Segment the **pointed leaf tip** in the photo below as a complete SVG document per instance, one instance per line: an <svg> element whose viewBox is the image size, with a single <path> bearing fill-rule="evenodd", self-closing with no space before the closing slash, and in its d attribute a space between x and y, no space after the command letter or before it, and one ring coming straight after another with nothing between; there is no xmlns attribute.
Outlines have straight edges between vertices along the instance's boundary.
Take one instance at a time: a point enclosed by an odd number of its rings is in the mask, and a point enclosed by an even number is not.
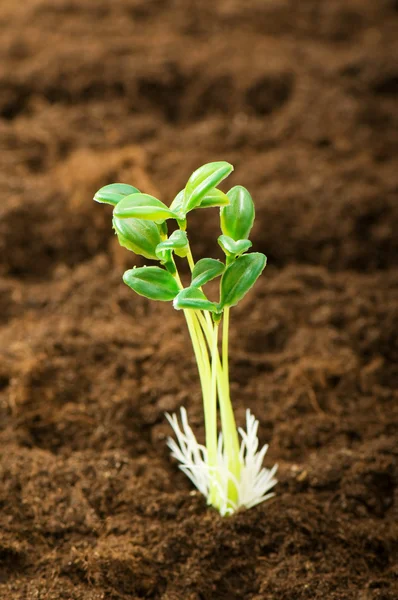
<svg viewBox="0 0 398 600"><path fill-rule="evenodd" d="M189 287L180 291L173 301L173 305L176 310L186 309L201 310L206 310L212 312L216 312L218 308L217 305L209 300L202 291L197 288L193 287Z"/></svg>
<svg viewBox="0 0 398 600"><path fill-rule="evenodd" d="M227 195L223 192L217 188L213 188L208 192L206 194L202 199L198 207L199 208L220 207L229 205L229 199Z"/></svg>
<svg viewBox="0 0 398 600"><path fill-rule="evenodd" d="M162 202L156 198L147 194L138 193L134 193L122 199L114 208L114 215L120 219L127 218L135 218L155 221L160 223L167 219L175 217L174 213Z"/></svg>
<svg viewBox="0 0 398 600"><path fill-rule="evenodd" d="M96 193L93 198L96 202L109 204L115 206L125 197L132 194L139 193L138 189L130 185L121 183L114 183L105 186L101 188Z"/></svg>
<svg viewBox="0 0 398 600"><path fill-rule="evenodd" d="M220 261L215 259L209 258L205 258L200 260L196 263L192 272L192 277L191 286L196 288L200 287L219 276L223 273L225 269L225 265Z"/></svg>
<svg viewBox="0 0 398 600"><path fill-rule="evenodd" d="M246 294L254 284L266 265L266 256L261 253L252 253L239 256L225 271L221 280L221 300L220 304L223 308L226 306L235 306Z"/></svg>
<svg viewBox="0 0 398 600"><path fill-rule="evenodd" d="M242 186L236 186L227 193L230 203L227 207L222 207L220 212L221 218L221 227L223 234L228 236L236 241L248 238L254 222L255 214L254 204L251 196L247 189Z"/></svg>
<svg viewBox="0 0 398 600"><path fill-rule="evenodd" d="M149 267L134 268L125 272L123 276L123 282L140 295L153 300L164 301L172 301L179 292L179 287L175 279L168 271L156 266Z"/></svg>
<svg viewBox="0 0 398 600"><path fill-rule="evenodd" d="M214 188L233 171L233 166L229 163L225 161L216 161L218 162L207 163L195 171L191 176L186 184L182 206L182 210L185 214L200 205L202 200L209 191Z"/></svg>

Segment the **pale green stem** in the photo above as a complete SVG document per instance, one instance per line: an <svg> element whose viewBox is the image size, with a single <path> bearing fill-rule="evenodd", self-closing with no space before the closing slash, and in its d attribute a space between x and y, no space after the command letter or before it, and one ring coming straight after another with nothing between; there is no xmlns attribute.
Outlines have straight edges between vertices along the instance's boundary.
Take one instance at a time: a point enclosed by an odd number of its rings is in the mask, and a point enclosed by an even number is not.
<svg viewBox="0 0 398 600"><path fill-rule="evenodd" d="M229 348L229 323L230 307L225 307L223 313L223 323L222 346L222 365L224 376L225 383L229 381L229 358L228 354Z"/></svg>
<svg viewBox="0 0 398 600"><path fill-rule="evenodd" d="M212 400L208 402L209 409L206 422L206 409L205 412L206 434L206 444L208 448L210 462L210 449L208 442L211 446L217 438L217 428L216 399L213 407L213 397L216 397L218 392L221 422L225 452L228 457L229 470L239 481L241 466L239 455L239 439L230 396L229 367L228 355L229 351L229 307L226 307L223 312L222 355L222 364L218 350L218 324L213 324L209 311L193 311L196 335L201 334L200 341L201 351L207 355L206 341L212 358L211 372L212 376L210 396ZM237 498L237 491L235 486L231 481L228 490L228 498L236 504ZM189 266L192 273L195 263L190 248L189 248L187 256ZM214 452L218 452L216 446ZM213 447L211 453L213 457ZM209 440L207 436L209 431Z"/></svg>
<svg viewBox="0 0 398 600"><path fill-rule="evenodd" d="M188 244L188 252L187 257L188 263L192 274L195 264L191 250L190 246ZM204 311L204 313L200 312L202 311L196 311L199 312L203 317L203 313L206 320L208 327L212 329L212 320L210 315L208 311Z"/></svg>
<svg viewBox="0 0 398 600"><path fill-rule="evenodd" d="M221 364L218 349L215 355L217 376L217 383L222 431L225 450L228 457L229 469L239 481L241 469L241 464L239 456L239 440L230 395L229 370L228 363L229 343L228 345L229 321L229 308L224 309L222 350L223 364ZM196 317L204 332L213 359L214 359L213 346L213 327L210 332L207 323L202 314L196 310ZM228 493L229 499L235 503L237 499L237 491L234 484L230 482Z"/></svg>
<svg viewBox="0 0 398 600"><path fill-rule="evenodd" d="M188 316L192 321L193 326L197 341L201 350L202 354L206 356L207 363L209 367L206 391L207 392L204 396L205 427L206 431L206 445L208 452L209 465L213 467L216 465L217 447L217 414L216 410L217 406L216 401L216 397L214 398L212 376L212 366L210 370L209 358L203 333L195 316L195 311L183 311L186 312L192 312Z"/></svg>
<svg viewBox="0 0 398 600"><path fill-rule="evenodd" d="M216 442L215 450L217 453L217 362L216 358L218 355L218 326L216 323L213 330L212 350L211 355L212 359L211 366L211 384L210 391L211 389L210 398L210 419L212 427L215 426L215 444ZM217 489L214 485L210 497L210 503L217 506ZM215 477L217 477L217 472L215 472Z"/></svg>
<svg viewBox="0 0 398 600"><path fill-rule="evenodd" d="M217 427L216 398L214 398L212 379L212 374L209 357L203 333L196 319L195 311L187 309L183 311L187 324L198 368L201 385L204 408L205 426L206 446L208 454L208 462L210 467L215 467L217 463ZM209 492L210 502L217 508L219 507L218 492L214 484L211 484ZM175 277L180 289L184 289L177 271Z"/></svg>
<svg viewBox="0 0 398 600"><path fill-rule="evenodd" d="M230 307L225 307L223 315L222 352L222 372L220 375L222 392L220 395L220 402L221 422L224 442L229 462L229 466L230 470L239 481L241 466L239 455L239 440L230 395L229 368L229 315ZM231 494L236 494L235 485L229 491L229 496L231 499Z"/></svg>
<svg viewBox="0 0 398 600"><path fill-rule="evenodd" d="M191 272L192 272L195 265L191 250L189 246L188 245L188 250L187 259Z"/></svg>
<svg viewBox="0 0 398 600"><path fill-rule="evenodd" d="M188 310L183 310L190 335L198 368L201 384L203 396L204 400L208 394L207 390L208 382L210 378L210 365L208 355L206 350L200 342L197 333L194 320L194 315ZM180 288L183 289L183 285L177 272L174 276Z"/></svg>

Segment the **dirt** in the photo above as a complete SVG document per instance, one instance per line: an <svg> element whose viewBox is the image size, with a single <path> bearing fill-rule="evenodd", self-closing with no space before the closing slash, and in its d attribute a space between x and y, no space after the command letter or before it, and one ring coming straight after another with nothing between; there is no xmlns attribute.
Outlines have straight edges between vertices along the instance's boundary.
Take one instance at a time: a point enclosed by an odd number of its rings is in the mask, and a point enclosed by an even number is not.
<svg viewBox="0 0 398 600"><path fill-rule="evenodd" d="M397 536L398 236L397 94L398 90L398 3L393 0L245 0L196 1L192 0L3 0L0 6L0 369L0 598L4 600L120 600L145 598L167 600L392 600L398 597ZM191 172L202 163L223 158L236 166L230 183L248 186L255 200L258 218L252 235L254 249L266 252L269 264L259 284L232 313L231 356L232 393L240 426L249 407L260 420L260 442L270 444L266 465L280 464L275 499L226 519L208 507L171 459L164 443L170 431L163 414L185 405L198 436L203 438L203 418L197 372L182 318L169 304L151 303L135 295L120 281L124 268L143 262L117 246L111 230L110 209L92 203L93 192L106 183L124 181L168 201L181 189ZM195 256L216 255L217 211L198 212L189 223Z"/></svg>

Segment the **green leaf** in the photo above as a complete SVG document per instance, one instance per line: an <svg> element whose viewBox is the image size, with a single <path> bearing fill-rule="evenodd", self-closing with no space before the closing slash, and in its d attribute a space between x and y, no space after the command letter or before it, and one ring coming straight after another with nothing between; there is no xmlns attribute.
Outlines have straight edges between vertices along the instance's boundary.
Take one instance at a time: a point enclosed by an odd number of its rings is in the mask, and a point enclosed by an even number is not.
<svg viewBox="0 0 398 600"><path fill-rule="evenodd" d="M192 274L192 278L191 287L200 287L219 276L223 273L225 269L225 265L220 261L215 259L209 258L205 258L198 261L195 265Z"/></svg>
<svg viewBox="0 0 398 600"><path fill-rule="evenodd" d="M192 174L187 183L185 188L184 199L182 205L182 212L186 214L186 213L200 205L201 202L204 197L211 189L215 187L233 171L233 166L225 161L219 161L217 162L207 163L198 169Z"/></svg>
<svg viewBox="0 0 398 600"><path fill-rule="evenodd" d="M114 206L117 204L125 197L132 194L139 193L139 190L131 185L119 183L114 183L103 187L97 191L93 198L96 202L109 204Z"/></svg>
<svg viewBox="0 0 398 600"><path fill-rule="evenodd" d="M170 210L176 214L180 214L181 213L185 190L183 188L177 195L174 199L170 206ZM183 216L182 213L181 216Z"/></svg>
<svg viewBox="0 0 398 600"><path fill-rule="evenodd" d="M230 237L236 241L248 238L254 221L255 213L254 204L250 194L247 189L241 186L236 186L227 193L230 202L229 206L221 207L221 227L223 234Z"/></svg>
<svg viewBox="0 0 398 600"><path fill-rule="evenodd" d="M127 218L136 218L162 222L166 219L175 217L174 213L161 201L147 194L135 193L122 199L114 208L114 215L120 219Z"/></svg>
<svg viewBox="0 0 398 600"><path fill-rule="evenodd" d="M225 206L229 205L229 199L226 194L217 188L213 188L204 196L200 203L199 208L217 207Z"/></svg>
<svg viewBox="0 0 398 600"><path fill-rule="evenodd" d="M186 231L176 230L170 236L167 240L163 241L157 246L156 251L157 256L162 259L165 251L169 250L173 250L179 256L183 257L187 255L188 249L188 241Z"/></svg>
<svg viewBox="0 0 398 600"><path fill-rule="evenodd" d="M132 251L149 259L153 259L157 260L156 251L157 246L161 243L161 238L158 226L151 221L145 221L137 219L119 219L113 216L113 226L116 232L120 245Z"/></svg>
<svg viewBox="0 0 398 600"><path fill-rule="evenodd" d="M204 293L197 288L193 287L189 287L180 291L176 297L174 298L173 305L176 310L187 309L202 310L206 310L212 312L217 312L218 308L216 304L208 300Z"/></svg>
<svg viewBox="0 0 398 600"><path fill-rule="evenodd" d="M125 272L123 276L123 281L138 294L153 300L164 301L168 301L173 300L179 291L179 287L173 276L165 270L156 266L134 268Z"/></svg>
<svg viewBox="0 0 398 600"><path fill-rule="evenodd" d="M244 253L252 246L252 242L248 240L244 239L235 241L230 237L225 235L221 235L218 239L218 243L226 255L233 257L238 256Z"/></svg>
<svg viewBox="0 0 398 600"><path fill-rule="evenodd" d="M225 271L221 280L221 300L220 305L223 309L226 306L235 306L244 296L253 285L263 270L266 264L266 256L261 253L253 253L239 256Z"/></svg>

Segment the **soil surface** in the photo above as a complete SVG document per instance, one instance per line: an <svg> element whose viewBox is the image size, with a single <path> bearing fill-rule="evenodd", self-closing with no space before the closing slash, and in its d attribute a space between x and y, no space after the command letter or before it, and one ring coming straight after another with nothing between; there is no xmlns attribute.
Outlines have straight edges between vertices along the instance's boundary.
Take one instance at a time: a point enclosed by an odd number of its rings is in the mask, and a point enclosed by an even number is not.
<svg viewBox="0 0 398 600"><path fill-rule="evenodd" d="M398 598L397 528L398 238L397 98L398 88L398 3L394 0L36 0L1 0L0 11L0 399L0 600L125 600L145 598L167 600L392 600ZM100 185L121 180L168 201L181 189L191 172L204 162L226 159L236 166L230 184L242 183L254 194L258 216L252 238L255 250L266 252L269 264L260 282L232 314L232 389L238 424L243 425L246 407L259 418L261 443L270 442L266 465L280 464L276 498L226 519L209 509L171 459L164 443L170 431L163 414L185 405L198 437L203 436L203 418L198 378L182 315L168 304L152 303L134 295L120 280L124 269L142 261L118 247L111 229L110 208L93 204L91 198ZM195 256L216 255L217 211L200 212L191 219L191 237Z"/></svg>

